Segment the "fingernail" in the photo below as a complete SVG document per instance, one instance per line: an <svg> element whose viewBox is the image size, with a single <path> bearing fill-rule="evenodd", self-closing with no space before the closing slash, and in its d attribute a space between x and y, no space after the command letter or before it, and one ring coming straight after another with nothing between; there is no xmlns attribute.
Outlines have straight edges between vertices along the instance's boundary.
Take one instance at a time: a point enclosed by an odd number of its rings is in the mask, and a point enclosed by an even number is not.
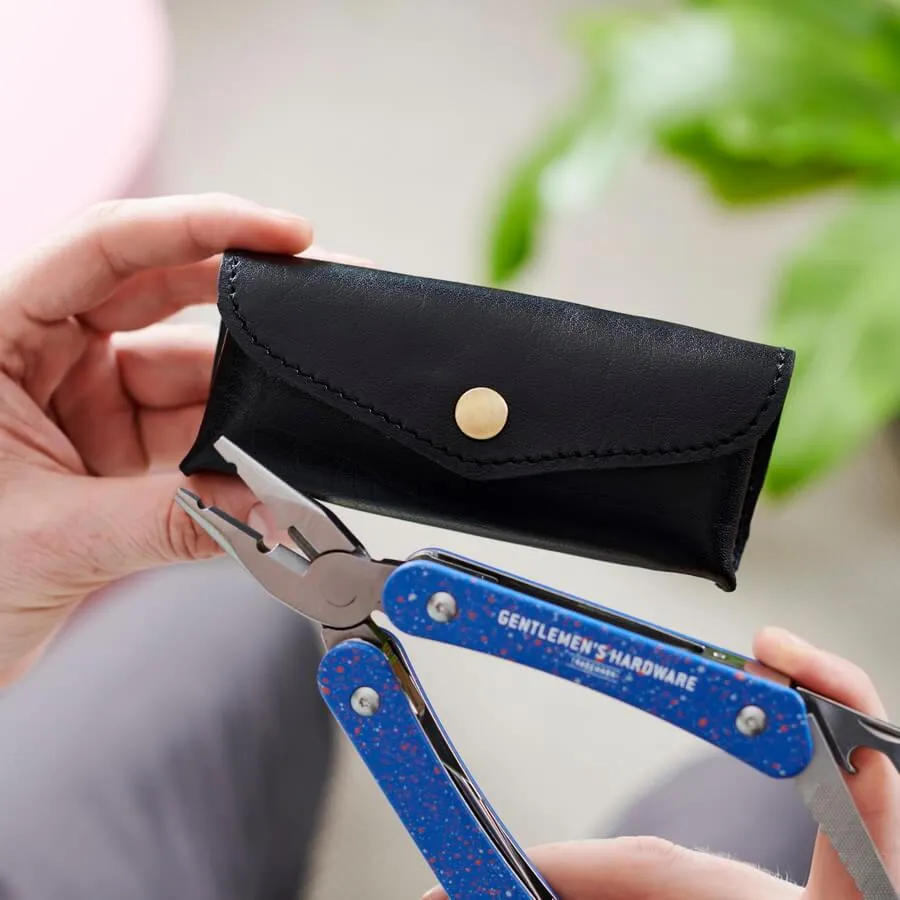
<svg viewBox="0 0 900 900"><path fill-rule="evenodd" d="M764 662L779 670L789 669L801 660L806 658L812 646L809 642L790 631L783 628L770 626L764 630L763 641L768 650L763 650Z"/></svg>
<svg viewBox="0 0 900 900"><path fill-rule="evenodd" d="M270 208L270 212L274 215L292 222L302 223L309 226L309 221L304 217L290 211Z"/></svg>
<svg viewBox="0 0 900 900"><path fill-rule="evenodd" d="M351 256L347 256L342 261L349 265L352 265L357 267L372 268L378 268L377 264L373 261L365 258Z"/></svg>
<svg viewBox="0 0 900 900"><path fill-rule="evenodd" d="M321 260L322 261L338 263L360 267L377 268L376 262L349 254L331 251L319 245L314 244L306 249L301 255L305 258Z"/></svg>
<svg viewBox="0 0 900 900"><path fill-rule="evenodd" d="M247 524L265 538L271 527L271 524L264 503L258 503L251 508L247 516Z"/></svg>
<svg viewBox="0 0 900 900"><path fill-rule="evenodd" d="M421 900L440 900L446 896L440 887L437 886L432 888L424 894Z"/></svg>
<svg viewBox="0 0 900 900"><path fill-rule="evenodd" d="M784 642L800 648L808 648L812 646L812 644L803 638L788 630L781 628L776 629Z"/></svg>

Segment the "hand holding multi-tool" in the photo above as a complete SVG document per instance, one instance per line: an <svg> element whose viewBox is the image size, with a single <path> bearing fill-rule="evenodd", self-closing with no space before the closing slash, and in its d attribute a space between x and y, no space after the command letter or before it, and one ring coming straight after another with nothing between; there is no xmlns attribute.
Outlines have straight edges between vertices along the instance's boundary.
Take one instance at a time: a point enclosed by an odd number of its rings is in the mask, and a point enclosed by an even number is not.
<svg viewBox="0 0 900 900"><path fill-rule="evenodd" d="M451 900L479 897L550 900L556 896L546 880L508 832L472 778L442 728L396 637L372 617L383 616L405 633L496 656L552 674L637 707L700 738L772 778L792 781L864 900L896 900L900 896L847 783L857 776L855 751L864 748L881 754L900 770L900 729L741 656L439 550L425 550L404 561L374 561L333 512L290 487L224 436L215 448L274 516L287 541L268 548L259 533L187 491L180 491L177 502L274 597L320 624L326 652L319 668L319 687L324 700L370 770Z"/></svg>
<svg viewBox="0 0 900 900"><path fill-rule="evenodd" d="M573 900L722 900L858 900L859 892L826 838L816 841L811 857L795 857L794 880L789 880L780 867L765 869L741 861L744 849L759 861L759 850L753 851L754 832L766 832L792 848L807 847L808 834L797 835L798 817L781 818L790 806L780 799L770 817L758 814L767 804L755 804L755 811L730 805L748 799L746 793L754 781L742 781L742 787L730 795L703 799L695 808L681 776L661 785L666 797L662 801L664 828L678 832L671 820L694 824L708 834L711 829L695 821L721 802L728 805L716 819L730 834L719 847L731 844L732 852L721 855L695 843L680 846L654 836L658 831L627 831L628 837L568 841L530 848L529 857L562 898ZM778 628L765 628L756 635L753 653L770 666L871 715L884 717L884 707L869 676L857 666ZM859 773L847 780L890 870L896 874L900 857L900 777L888 757L865 750L858 755ZM730 766L718 764L707 785L712 792L729 788L722 775L734 774ZM446 900L446 894L436 886L422 900ZM687 808L676 814L672 805L678 798ZM752 845L746 849L734 841L740 835ZM651 794L643 801L651 809L657 805ZM690 786L695 789L703 784L699 775ZM781 792L766 792L770 802Z"/></svg>

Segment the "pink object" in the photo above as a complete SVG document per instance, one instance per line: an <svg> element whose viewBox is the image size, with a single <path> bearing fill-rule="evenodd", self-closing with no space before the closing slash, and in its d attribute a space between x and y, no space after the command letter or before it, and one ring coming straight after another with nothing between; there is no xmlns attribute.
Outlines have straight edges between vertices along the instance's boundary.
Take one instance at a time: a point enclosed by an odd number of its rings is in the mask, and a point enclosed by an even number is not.
<svg viewBox="0 0 900 900"><path fill-rule="evenodd" d="M164 114L168 82L168 44L165 17L158 0L23 0L0 5L0 122L0 264L18 254L68 218L98 201L146 191L144 180L151 166Z"/></svg>

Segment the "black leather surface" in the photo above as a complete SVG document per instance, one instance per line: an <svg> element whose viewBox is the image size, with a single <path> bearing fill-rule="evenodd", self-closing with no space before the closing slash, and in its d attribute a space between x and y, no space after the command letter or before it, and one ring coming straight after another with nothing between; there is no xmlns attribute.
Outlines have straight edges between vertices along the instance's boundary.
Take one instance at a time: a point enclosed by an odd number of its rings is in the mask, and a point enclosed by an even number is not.
<svg viewBox="0 0 900 900"><path fill-rule="evenodd" d="M182 464L184 472L229 469L210 445L224 433L296 486L326 501L536 546L708 578L731 590L794 364L789 351L672 324L544 298L331 263L234 251L222 261L219 304L223 325L211 396L197 442ZM460 393L474 386L491 386L507 399L510 420L501 435L489 441L471 441L455 425L454 408Z"/></svg>

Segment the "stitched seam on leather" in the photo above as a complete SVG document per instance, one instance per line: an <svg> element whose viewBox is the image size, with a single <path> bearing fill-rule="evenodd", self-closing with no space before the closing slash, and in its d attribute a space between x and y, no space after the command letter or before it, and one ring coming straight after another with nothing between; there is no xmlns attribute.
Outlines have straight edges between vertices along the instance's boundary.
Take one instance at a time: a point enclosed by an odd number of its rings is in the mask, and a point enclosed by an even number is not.
<svg viewBox="0 0 900 900"><path fill-rule="evenodd" d="M409 426L346 392L314 374L304 371L260 340L251 329L238 304L236 283L239 260L231 259L228 280L231 306L242 329L252 343L285 368L311 383L321 387L361 410L372 415L434 449L460 461L480 466L524 465L573 459L605 459L621 457L665 458L703 450L717 450L732 444L751 431L766 413L783 377L787 356L787 347L779 348L773 381L763 402L749 423L734 433L716 440L677 448L635 449L586 450L562 451L528 456L501 458L478 458L466 456L438 443Z"/></svg>

